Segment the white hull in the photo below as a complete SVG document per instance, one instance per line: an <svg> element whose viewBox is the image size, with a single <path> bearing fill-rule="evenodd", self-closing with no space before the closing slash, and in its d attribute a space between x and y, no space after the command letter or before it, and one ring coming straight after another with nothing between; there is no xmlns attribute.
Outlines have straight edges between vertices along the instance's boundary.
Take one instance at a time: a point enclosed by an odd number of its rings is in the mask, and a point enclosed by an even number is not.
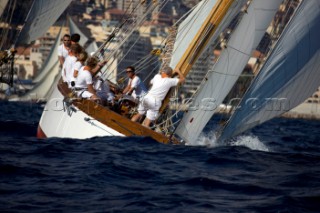
<svg viewBox="0 0 320 213"><path fill-rule="evenodd" d="M42 132L38 130L38 137L51 137L68 138L83 139L102 136L124 136L120 133L95 120L80 110L76 107L72 105L68 107L64 102L64 98L56 86L48 100L39 123L39 128ZM73 110L72 112L68 113L68 108Z"/></svg>

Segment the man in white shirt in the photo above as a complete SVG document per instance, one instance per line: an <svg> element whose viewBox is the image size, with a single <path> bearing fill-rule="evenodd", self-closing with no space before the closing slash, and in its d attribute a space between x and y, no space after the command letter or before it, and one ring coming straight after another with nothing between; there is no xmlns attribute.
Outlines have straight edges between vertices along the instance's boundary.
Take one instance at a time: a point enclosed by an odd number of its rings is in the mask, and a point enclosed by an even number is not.
<svg viewBox="0 0 320 213"><path fill-rule="evenodd" d="M78 97L90 99L95 100L99 99L99 98L96 93L96 90L94 89L93 82L92 74L94 74L94 69L97 65L98 64L98 60L97 59L93 57L89 57L87 60L86 65L80 68L75 84L75 89L77 93Z"/></svg>
<svg viewBox="0 0 320 213"><path fill-rule="evenodd" d="M141 80L140 77L137 76L135 72L135 68L133 66L129 66L126 68L126 72L129 78L128 84L122 93L125 94L130 95L136 100L138 100L146 94L147 92L146 86L144 84Z"/></svg>
<svg viewBox="0 0 320 213"><path fill-rule="evenodd" d="M70 36L69 34L65 34L62 39L62 43L63 42L58 48L58 57L60 65L60 67L61 69L64 63L65 59L68 55L71 43Z"/></svg>
<svg viewBox="0 0 320 213"><path fill-rule="evenodd" d="M74 64L76 63L78 54L81 53L82 49L82 47L78 44L72 44L70 48L69 54L65 61L63 65L62 72L63 81L66 82L68 82L69 87L71 86L71 82L74 81L75 81L75 79L73 75L74 71Z"/></svg>
<svg viewBox="0 0 320 213"><path fill-rule="evenodd" d="M180 83L184 83L185 79L183 75L178 68L174 72L178 74L180 78L172 78L173 72L170 67L165 67L161 70L161 74L157 74L151 81L152 86L148 93L144 96L138 107L138 114L134 115L131 120L136 122L140 120L144 114L146 114L146 118L143 123L144 126L149 127L151 123L157 119L161 105L163 100L166 96L171 87L176 86Z"/></svg>

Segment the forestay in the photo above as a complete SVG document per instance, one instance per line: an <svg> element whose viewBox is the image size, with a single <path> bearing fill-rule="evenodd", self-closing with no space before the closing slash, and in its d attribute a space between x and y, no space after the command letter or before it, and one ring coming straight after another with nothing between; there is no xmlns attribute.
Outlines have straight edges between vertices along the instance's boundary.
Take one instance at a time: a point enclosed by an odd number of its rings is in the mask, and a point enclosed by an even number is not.
<svg viewBox="0 0 320 213"><path fill-rule="evenodd" d="M211 118L236 82L251 56L252 51L257 47L271 21L279 7L281 0L253 0L237 27L232 34L226 48L223 51L218 61L207 75L200 88L195 95L193 102L193 109L186 112L175 133L190 144L196 141L206 124Z"/></svg>
<svg viewBox="0 0 320 213"><path fill-rule="evenodd" d="M58 18L64 11L71 2L71 0L34 0L24 25L22 29L16 42L16 46L23 44L28 44L35 40L39 37L43 35L47 30Z"/></svg>
<svg viewBox="0 0 320 213"><path fill-rule="evenodd" d="M320 0L304 0L300 5L296 12L284 31L270 56L255 79L245 95L239 106L231 118L221 135L220 140L224 140L241 133L255 126L273 118L295 107L306 99L316 90L319 85L320 79L320 13Z"/></svg>

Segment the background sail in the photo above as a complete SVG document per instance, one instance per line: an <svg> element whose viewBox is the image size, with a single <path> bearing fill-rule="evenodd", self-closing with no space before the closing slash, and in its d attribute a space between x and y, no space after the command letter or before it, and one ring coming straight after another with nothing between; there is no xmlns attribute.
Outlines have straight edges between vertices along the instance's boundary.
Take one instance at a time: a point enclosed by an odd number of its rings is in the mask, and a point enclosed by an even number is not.
<svg viewBox="0 0 320 213"><path fill-rule="evenodd" d="M271 21L279 7L282 0L271 0L267 1L263 0L253 0L247 11L243 16L239 24L231 36L226 49L224 49L217 63L214 65L213 70L208 73L200 88L197 92L193 101L193 106L199 106L194 110L190 110L184 114L184 116L177 128L176 134L189 143L196 141L206 124L211 118L236 82L251 56L252 51L257 47Z"/></svg>
<svg viewBox="0 0 320 213"><path fill-rule="evenodd" d="M58 52L58 48L60 44L60 39L62 36L62 28L61 26L59 33L56 38L55 42L48 57L46 61L42 67L41 72L36 77L33 81L36 85L29 91L20 98L22 100L27 100L34 99L45 98L48 92L53 85L54 80L55 76L59 74L59 69Z"/></svg>
<svg viewBox="0 0 320 213"><path fill-rule="evenodd" d="M16 42L16 45L28 44L44 34L47 30L58 18L62 14L69 4L70 4L71 0L35 0L33 3L32 8L29 12L28 16Z"/></svg>
<svg viewBox="0 0 320 213"><path fill-rule="evenodd" d="M4 10L5 9L8 2L8 0L0 0L0 17L1 17Z"/></svg>
<svg viewBox="0 0 320 213"><path fill-rule="evenodd" d="M78 33L79 34L81 39L80 38L79 44L82 46L84 46L87 42L89 39L79 28L76 24L72 19L71 17L68 17L69 23L70 34Z"/></svg>
<svg viewBox="0 0 320 213"><path fill-rule="evenodd" d="M47 58L38 75L34 78L33 82L36 83L42 81L52 67L57 63L58 63L58 49L62 35L62 26L55 40L55 42L51 48L51 50Z"/></svg>
<svg viewBox="0 0 320 213"><path fill-rule="evenodd" d="M300 5L292 19L284 31L270 56L242 100L239 107L235 112L219 138L223 140L241 133L253 127L277 116L293 108L302 102L314 92L319 85L320 79L320 11L320 2L317 0L304 0Z"/></svg>

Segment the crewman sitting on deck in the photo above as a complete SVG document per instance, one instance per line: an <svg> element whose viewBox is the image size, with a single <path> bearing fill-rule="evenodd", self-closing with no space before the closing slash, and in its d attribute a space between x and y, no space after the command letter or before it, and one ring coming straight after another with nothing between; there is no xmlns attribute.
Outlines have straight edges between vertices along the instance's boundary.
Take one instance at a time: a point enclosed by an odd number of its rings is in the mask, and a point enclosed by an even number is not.
<svg viewBox="0 0 320 213"><path fill-rule="evenodd" d="M138 109L138 114L134 115L131 120L135 122L138 121L146 114L146 118L143 123L143 126L150 127L151 122L155 121L158 116L160 107L161 107L163 101L171 87L177 86L180 83L184 83L185 79L183 75L178 68L173 72L179 74L179 78L171 78L173 74L172 68L168 67L164 67L159 74L155 75L155 76L151 81L152 86L149 92L144 96L139 104Z"/></svg>
<svg viewBox="0 0 320 213"><path fill-rule="evenodd" d="M77 93L77 96L83 98L88 98L92 100L97 100L99 99L93 86L92 74L93 75L94 74L94 70L97 66L98 62L98 59L94 57L89 57L86 62L86 65L80 68L75 84L75 89Z"/></svg>

